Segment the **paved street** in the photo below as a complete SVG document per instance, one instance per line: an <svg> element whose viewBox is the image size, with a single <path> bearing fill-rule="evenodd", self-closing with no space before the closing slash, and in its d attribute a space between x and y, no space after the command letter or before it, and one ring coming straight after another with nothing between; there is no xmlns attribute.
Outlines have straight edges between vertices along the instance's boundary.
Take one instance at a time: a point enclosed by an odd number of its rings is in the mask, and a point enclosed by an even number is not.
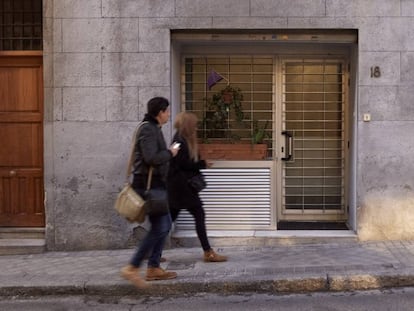
<svg viewBox="0 0 414 311"><path fill-rule="evenodd" d="M130 249L76 252L49 252L34 255L0 256L0 296L60 294L71 295L135 295L150 296L161 292L163 296L177 295L204 292L225 294L240 293L294 293L324 291L342 291L409 286L414 286L414 242L396 241L398 242L373 242L365 243L355 242L294 245L285 245L269 247L235 247L217 248L219 252L229 256L229 261L224 263L203 263L201 248L179 248L169 249L164 252L167 261L163 266L178 273L178 279L154 282L148 290L138 291L119 276L119 269L127 263L134 251Z"/></svg>
<svg viewBox="0 0 414 311"><path fill-rule="evenodd" d="M210 311L224 310L229 311L252 310L257 311L261 310L298 311L412 311L414 307L414 288L399 288L401 289L378 290L359 292L321 293L280 295L258 294L245 294L224 296L216 294L201 293L179 297L152 297L138 298L134 297L82 296L38 297L30 299L6 299L0 300L0 310L5 311L84 311L132 311L137 310L183 311L187 310Z"/></svg>

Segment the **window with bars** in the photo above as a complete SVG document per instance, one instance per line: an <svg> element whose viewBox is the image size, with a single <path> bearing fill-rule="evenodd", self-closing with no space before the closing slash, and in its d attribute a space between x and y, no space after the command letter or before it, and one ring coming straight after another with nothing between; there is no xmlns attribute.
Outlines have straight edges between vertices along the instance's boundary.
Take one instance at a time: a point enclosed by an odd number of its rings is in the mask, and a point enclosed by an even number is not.
<svg viewBox="0 0 414 311"><path fill-rule="evenodd" d="M271 157L273 124L273 89L274 81L273 58L262 56L230 56L220 57L184 57L181 79L183 109L196 113L200 122L198 136L201 142L211 142L234 143L240 142L249 143L267 143L269 157ZM233 98L241 101L236 103L221 98L222 94L229 86L234 91ZM223 78L209 89L207 83L212 72ZM236 109L236 104L240 106L240 110Z"/></svg>
<svg viewBox="0 0 414 311"><path fill-rule="evenodd" d="M42 0L0 0L0 50L42 50Z"/></svg>

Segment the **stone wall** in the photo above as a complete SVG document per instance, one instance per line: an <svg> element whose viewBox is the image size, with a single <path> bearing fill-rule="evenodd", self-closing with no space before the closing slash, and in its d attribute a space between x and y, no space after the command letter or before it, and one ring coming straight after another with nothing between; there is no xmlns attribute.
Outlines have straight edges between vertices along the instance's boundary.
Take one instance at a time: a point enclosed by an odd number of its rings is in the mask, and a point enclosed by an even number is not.
<svg viewBox="0 0 414 311"><path fill-rule="evenodd" d="M414 185L412 156L413 152L414 112L413 104L414 64L414 0L405 0L164 0L44 0L45 133L45 182L47 194L47 244L50 249L92 249L125 247L131 238L132 226L118 217L112 209L113 200L122 183L133 130L143 115L146 101L154 95L170 97L171 90L170 29L333 29L350 28L359 30L358 80L357 85L357 158L356 186L358 207L366 212L359 223L362 229L374 219L388 222L388 210L400 205L398 216L411 215L411 204L404 204L412 199ZM373 66L380 66L381 78L371 78L369 69ZM382 198L387 205L377 209L378 202L369 198ZM372 122L362 122L363 113L371 113ZM164 128L167 139L171 136L171 125ZM384 236L372 234L371 238Z"/></svg>

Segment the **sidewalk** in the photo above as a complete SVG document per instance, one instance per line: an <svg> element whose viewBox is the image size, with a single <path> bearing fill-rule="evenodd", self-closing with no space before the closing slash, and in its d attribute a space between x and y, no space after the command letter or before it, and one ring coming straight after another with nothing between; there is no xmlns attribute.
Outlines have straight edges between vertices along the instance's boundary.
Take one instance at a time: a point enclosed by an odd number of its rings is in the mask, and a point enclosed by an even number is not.
<svg viewBox="0 0 414 311"><path fill-rule="evenodd" d="M43 254L6 256L0 256L0 296L31 295L79 295L83 294L112 295L154 295L159 296L191 294L201 292L210 292L228 294L246 292L275 293L292 293L322 291L343 291L405 286L414 286L414 241L395 241L393 242L354 242L313 244L265 247L231 247L215 248L221 253L229 256L229 261L224 263L203 263L201 248L176 248L165 250L163 255L168 260L161 266L178 273L178 278L173 280L151 282L152 286L144 291L136 289L118 275L120 268L128 262L134 249L75 252L48 252Z"/></svg>

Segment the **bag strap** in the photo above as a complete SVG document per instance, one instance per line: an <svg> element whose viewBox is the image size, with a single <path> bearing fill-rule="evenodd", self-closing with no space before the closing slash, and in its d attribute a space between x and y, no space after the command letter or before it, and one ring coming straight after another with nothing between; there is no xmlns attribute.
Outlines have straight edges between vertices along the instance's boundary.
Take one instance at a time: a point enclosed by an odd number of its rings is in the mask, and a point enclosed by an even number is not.
<svg viewBox="0 0 414 311"><path fill-rule="evenodd" d="M152 177L153 170L153 166L150 166L148 176L147 182L147 186L146 190L148 191L151 187Z"/></svg>
<svg viewBox="0 0 414 311"><path fill-rule="evenodd" d="M135 157L134 156L135 144L138 133L140 128L143 123L142 123L138 125L134 132L132 140L132 144L130 150L130 154L127 167L126 170L126 181L128 181L131 174L132 165L132 161L133 163Z"/></svg>
<svg viewBox="0 0 414 311"><path fill-rule="evenodd" d="M130 155L127 167L126 176L126 182L128 182L130 177L131 173L132 166L135 159L135 143L138 136L141 128L144 124L149 123L148 121L144 121L138 125L134 133ZM153 167L151 166L149 170L149 172L147 182L147 188L145 189L149 190L151 185Z"/></svg>

